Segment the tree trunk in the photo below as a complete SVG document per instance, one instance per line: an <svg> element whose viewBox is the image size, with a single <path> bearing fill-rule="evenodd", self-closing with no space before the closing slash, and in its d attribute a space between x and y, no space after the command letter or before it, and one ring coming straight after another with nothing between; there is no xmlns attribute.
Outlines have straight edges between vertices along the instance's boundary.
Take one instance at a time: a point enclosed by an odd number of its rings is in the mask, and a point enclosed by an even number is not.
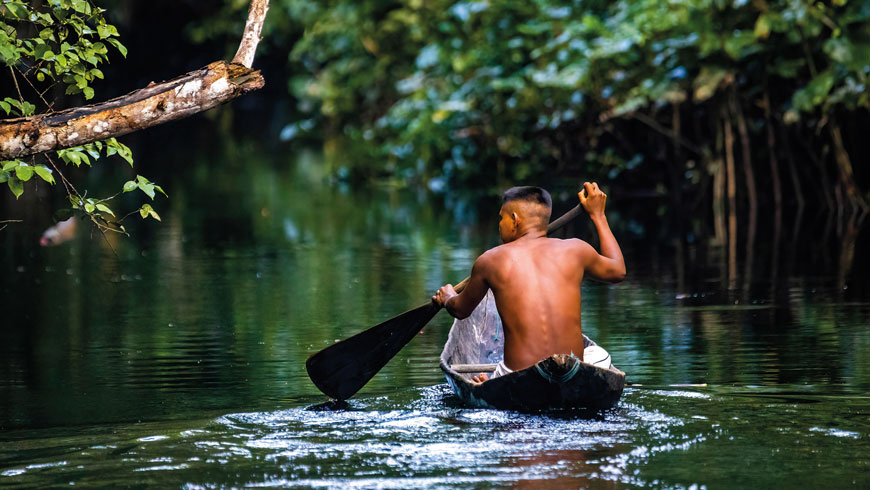
<svg viewBox="0 0 870 490"><path fill-rule="evenodd" d="M724 123L726 172L728 207L728 277L729 289L736 289L737 273L737 252L736 248L737 230L737 219L736 215L737 211L736 200L736 174L733 150L734 140L731 124L731 120L726 109Z"/></svg>
<svg viewBox="0 0 870 490"><path fill-rule="evenodd" d="M264 80L261 73L250 68L268 6L268 0L252 0L244 36L234 62L218 61L169 81L158 84L153 83L144 88L105 102L57 112L7 120L0 122L0 160L20 158L39 153L77 146L95 141L118 136L166 122L183 118L209 109L264 86Z"/></svg>
<svg viewBox="0 0 870 490"><path fill-rule="evenodd" d="M789 137L788 130L780 120L779 126L781 131L781 138L784 147L793 189L794 191L798 206L797 214L802 215L805 205L805 201L801 184L798 176L798 172L791 144L792 144L791 140Z"/></svg>
<svg viewBox="0 0 870 490"><path fill-rule="evenodd" d="M775 212L781 215L782 207L782 194L781 181L776 154L776 143L770 104L767 86L765 86L763 100L769 159L774 195Z"/></svg>
<svg viewBox="0 0 870 490"><path fill-rule="evenodd" d="M772 251L770 281L771 286L770 293L771 300L775 301L776 290L777 292L779 266L782 222L782 192L778 164L778 160L776 154L776 143L768 89L767 81L765 80L763 99L765 123L766 128L769 160L771 172L774 195L774 202L775 206L774 215L774 234Z"/></svg>
<svg viewBox="0 0 870 490"><path fill-rule="evenodd" d="M743 113L737 100L736 92L732 87L732 93L730 99L731 108L736 120L738 132L740 134L744 175L746 182L746 186L747 198L749 203L750 219L750 228L757 217L757 192L751 158L751 147L747 127Z"/></svg>
<svg viewBox="0 0 870 490"><path fill-rule="evenodd" d="M798 141L800 141L807 155L817 168L820 174L821 188L819 189L824 197L825 203L829 211L836 211L834 199L832 196L833 188L830 182L824 161L826 157L827 149L826 145L822 147L822 156L817 156L813 149L814 145L805 138L801 138L798 133Z"/></svg>
<svg viewBox="0 0 870 490"><path fill-rule="evenodd" d="M861 195L855 182L851 161L844 145L840 128L836 120L832 118L829 124L829 130L834 146L834 154L841 183L845 191L846 197L852 206L865 211L868 209L868 205Z"/></svg>
<svg viewBox="0 0 870 490"><path fill-rule="evenodd" d="M738 131L740 135L744 173L746 183L747 197L749 204L749 218L747 230L747 240L745 250L745 262L743 280L744 295L748 295L750 286L754 261L754 246L757 223L757 192L752 164L750 143L749 136L744 116L736 95L736 90L732 84L732 89L730 101L732 110L736 119Z"/></svg>
<svg viewBox="0 0 870 490"><path fill-rule="evenodd" d="M683 160L682 148L680 144L681 134L681 126L680 107L678 102L672 105L672 121L673 135L672 140L674 155L674 159L669 166L672 190L671 194L674 204L679 207L682 203L682 184L685 172L685 164Z"/></svg>

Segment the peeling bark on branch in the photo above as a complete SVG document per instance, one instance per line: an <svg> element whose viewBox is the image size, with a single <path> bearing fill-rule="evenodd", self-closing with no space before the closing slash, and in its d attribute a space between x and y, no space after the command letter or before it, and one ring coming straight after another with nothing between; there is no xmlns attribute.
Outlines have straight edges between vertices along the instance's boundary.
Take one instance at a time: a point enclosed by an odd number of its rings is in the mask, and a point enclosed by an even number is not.
<svg viewBox="0 0 870 490"><path fill-rule="evenodd" d="M183 118L209 109L264 86L265 81L259 71L251 69L262 26L268 7L268 0L252 0L245 32L238 52L233 62L218 61L169 81L157 84L153 83L144 88L105 102L46 114L0 121L0 160L20 158L39 153L67 148L122 135L166 122Z"/></svg>
<svg viewBox="0 0 870 490"><path fill-rule="evenodd" d="M33 154L76 146L103 139L118 136L166 122L183 118L211 108L263 86L265 81L259 72L234 63L219 61L170 81L152 85L121 97L98 104L47 114L4 121L0 126L0 159L19 158Z"/></svg>
<svg viewBox="0 0 870 490"><path fill-rule="evenodd" d="M262 28L269 6L269 0L252 0L250 5L248 17L241 42L237 52L233 59L233 63L238 63L250 68L252 65L257 46L260 40L260 35Z"/></svg>

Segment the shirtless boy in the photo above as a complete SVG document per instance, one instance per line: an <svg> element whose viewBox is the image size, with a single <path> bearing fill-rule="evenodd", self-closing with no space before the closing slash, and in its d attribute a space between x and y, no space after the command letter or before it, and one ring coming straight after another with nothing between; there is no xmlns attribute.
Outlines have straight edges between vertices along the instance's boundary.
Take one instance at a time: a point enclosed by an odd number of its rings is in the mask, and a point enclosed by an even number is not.
<svg viewBox="0 0 870 490"><path fill-rule="evenodd" d="M595 183L586 182L578 195L581 203L597 229L601 250L600 254L588 243L579 239L555 239L546 237L552 204L549 192L537 187L514 187L505 192L500 214L499 231L504 244L487 251L475 261L468 285L459 295L450 283L440 288L433 299L459 320L468 317L485 296L488 288L492 290L504 329L504 363L493 373L493 377L529 367L554 354L575 354L582 360L584 350L581 323L581 282L585 274L602 281L616 283L624 278L626 271L621 250L609 227L604 213L606 196ZM487 381L488 375L482 374L474 377L475 382Z"/></svg>

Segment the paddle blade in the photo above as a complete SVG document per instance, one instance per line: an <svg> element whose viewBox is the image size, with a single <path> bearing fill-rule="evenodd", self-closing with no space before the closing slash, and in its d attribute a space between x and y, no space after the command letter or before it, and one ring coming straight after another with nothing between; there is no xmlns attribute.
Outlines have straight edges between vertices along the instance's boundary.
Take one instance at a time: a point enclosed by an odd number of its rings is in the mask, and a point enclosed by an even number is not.
<svg viewBox="0 0 870 490"><path fill-rule="evenodd" d="M336 343L310 356L306 362L306 369L311 380L324 394L337 400L344 400L352 396L360 389L426 325L440 309L434 302L429 302L344 340Z"/></svg>

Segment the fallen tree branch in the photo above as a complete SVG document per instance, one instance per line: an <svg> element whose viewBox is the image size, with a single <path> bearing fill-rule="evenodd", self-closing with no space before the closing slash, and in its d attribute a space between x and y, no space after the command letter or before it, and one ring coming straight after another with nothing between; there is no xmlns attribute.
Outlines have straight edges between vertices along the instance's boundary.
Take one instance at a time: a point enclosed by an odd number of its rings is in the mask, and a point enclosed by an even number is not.
<svg viewBox="0 0 870 490"><path fill-rule="evenodd" d="M0 160L20 158L39 153L77 146L103 139L120 136L128 133L192 115L209 109L264 86L265 81L259 71L251 69L262 26L269 4L268 0L252 0L245 32L233 62L218 61L169 81L155 84L108 101L52 113L0 121Z"/></svg>
<svg viewBox="0 0 870 490"><path fill-rule="evenodd" d="M252 0L250 5L247 22L244 30L242 40L235 56L232 61L240 64L251 69L258 43L259 43L263 24L269 7L269 0Z"/></svg>

